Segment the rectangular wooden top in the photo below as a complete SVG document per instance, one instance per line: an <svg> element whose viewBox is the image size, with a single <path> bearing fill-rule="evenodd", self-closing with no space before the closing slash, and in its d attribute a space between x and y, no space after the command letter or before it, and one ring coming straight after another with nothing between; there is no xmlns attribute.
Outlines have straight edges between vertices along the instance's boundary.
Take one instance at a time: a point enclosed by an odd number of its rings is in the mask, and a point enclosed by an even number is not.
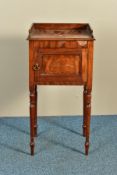
<svg viewBox="0 0 117 175"><path fill-rule="evenodd" d="M89 24L85 23L33 23L29 31L28 40L94 40L93 33L93 32Z"/></svg>

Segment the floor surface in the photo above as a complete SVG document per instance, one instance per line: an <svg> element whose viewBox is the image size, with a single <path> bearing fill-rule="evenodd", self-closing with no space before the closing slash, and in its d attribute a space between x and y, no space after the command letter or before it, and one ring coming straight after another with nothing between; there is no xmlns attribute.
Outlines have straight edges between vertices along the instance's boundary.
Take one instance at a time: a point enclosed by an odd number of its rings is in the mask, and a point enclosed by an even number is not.
<svg viewBox="0 0 117 175"><path fill-rule="evenodd" d="M85 139L82 135L82 117L73 116L69 117L42 117L38 118L38 136L36 139L35 155L30 157L30 152L29 141L30 137L29 130L29 118L25 117L23 118L17 117L19 118L0 118L0 175L117 175L117 116L93 116L91 123L90 151L88 157L84 155L84 145Z"/></svg>

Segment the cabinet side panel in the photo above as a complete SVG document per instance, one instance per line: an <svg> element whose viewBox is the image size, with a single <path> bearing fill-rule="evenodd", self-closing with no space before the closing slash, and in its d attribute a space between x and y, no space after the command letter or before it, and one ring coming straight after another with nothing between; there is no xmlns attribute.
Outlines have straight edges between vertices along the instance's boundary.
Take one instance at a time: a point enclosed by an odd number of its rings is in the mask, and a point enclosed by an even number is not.
<svg viewBox="0 0 117 175"><path fill-rule="evenodd" d="M87 76L88 74L87 83L87 88L91 90L92 88L92 82L93 68L93 51L94 47L93 49L94 45L94 41L88 41L88 57L87 70Z"/></svg>

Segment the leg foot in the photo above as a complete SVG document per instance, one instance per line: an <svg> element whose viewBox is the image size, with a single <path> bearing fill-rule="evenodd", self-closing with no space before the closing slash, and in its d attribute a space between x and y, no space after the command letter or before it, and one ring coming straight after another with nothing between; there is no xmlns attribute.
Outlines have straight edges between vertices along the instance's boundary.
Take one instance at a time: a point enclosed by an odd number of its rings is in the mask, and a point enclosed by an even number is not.
<svg viewBox="0 0 117 175"><path fill-rule="evenodd" d="M30 143L30 148L31 150L30 149L31 153L32 157L34 154L34 143Z"/></svg>
<svg viewBox="0 0 117 175"><path fill-rule="evenodd" d="M89 151L89 142L85 142L85 155L88 155Z"/></svg>

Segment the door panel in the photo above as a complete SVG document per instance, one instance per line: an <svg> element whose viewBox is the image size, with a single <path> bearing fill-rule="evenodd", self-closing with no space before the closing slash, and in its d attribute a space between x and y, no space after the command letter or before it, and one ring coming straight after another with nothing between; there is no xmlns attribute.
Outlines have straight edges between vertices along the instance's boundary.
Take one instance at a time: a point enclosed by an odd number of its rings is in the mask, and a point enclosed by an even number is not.
<svg viewBox="0 0 117 175"><path fill-rule="evenodd" d="M38 50L34 57L34 61L33 70L37 65L38 69L33 71L35 71L35 81L37 82L46 80L46 81L50 79L54 81L62 81L60 80L69 81L76 81L83 80L82 77L82 73L86 79L86 68L84 68L84 63L83 65L84 59L83 57L82 59L82 51L77 49L65 49L61 48L59 49L38 49ZM86 62L86 57L85 60Z"/></svg>

